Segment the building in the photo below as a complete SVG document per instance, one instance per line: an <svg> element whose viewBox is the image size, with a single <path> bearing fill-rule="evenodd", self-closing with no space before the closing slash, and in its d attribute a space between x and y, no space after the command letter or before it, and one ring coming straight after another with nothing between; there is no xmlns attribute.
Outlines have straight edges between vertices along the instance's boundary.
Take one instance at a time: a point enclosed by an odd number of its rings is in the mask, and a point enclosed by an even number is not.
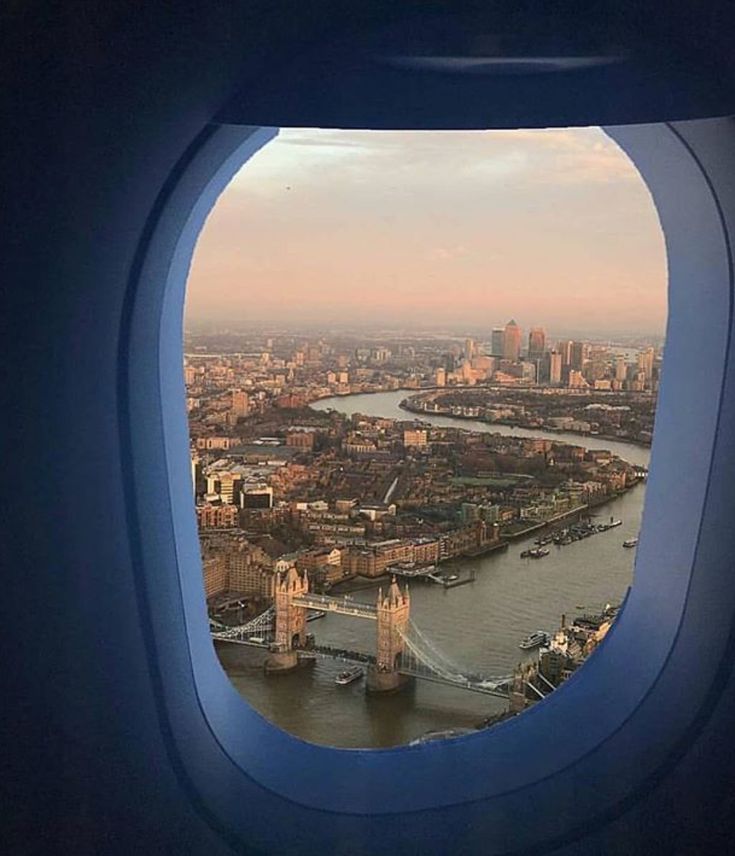
<svg viewBox="0 0 735 856"><path fill-rule="evenodd" d="M615 380L620 382L624 382L627 377L627 366L625 358L622 356L618 356L615 361Z"/></svg>
<svg viewBox="0 0 735 856"><path fill-rule="evenodd" d="M533 382L538 379L538 368L541 361L539 359L534 361L520 361L521 378Z"/></svg>
<svg viewBox="0 0 735 856"><path fill-rule="evenodd" d="M342 550L333 546L332 548L317 548L300 553L295 561L298 571L307 571L310 579L320 583L334 584L343 578L344 574L342 563Z"/></svg>
<svg viewBox="0 0 735 856"><path fill-rule="evenodd" d="M195 507L198 529L212 529L232 528L236 527L238 522L238 509L233 505L218 505L207 504Z"/></svg>
<svg viewBox="0 0 735 856"><path fill-rule="evenodd" d="M654 357L655 353L653 347L649 347L639 352L637 358L638 369L643 373L647 387L650 387L653 376Z"/></svg>
<svg viewBox="0 0 735 856"><path fill-rule="evenodd" d="M543 355L546 349L546 339L544 329L540 327L533 327L529 333L528 348L528 358L532 361L540 359Z"/></svg>
<svg viewBox="0 0 735 856"><path fill-rule="evenodd" d="M228 590L240 594L263 599L269 599L273 597L274 578L274 570L269 557L259 548L243 539L231 545L224 553L225 564L228 574Z"/></svg>
<svg viewBox="0 0 735 856"><path fill-rule="evenodd" d="M396 539L367 545L354 545L350 547L347 557L347 567L349 575L359 575L369 577L381 576L389 566L401 563L410 563L414 561L414 544L409 542Z"/></svg>
<svg viewBox="0 0 735 856"><path fill-rule="evenodd" d="M212 555L202 559L204 585L206 598L209 599L227 591L227 572L223 555Z"/></svg>
<svg viewBox="0 0 735 856"><path fill-rule="evenodd" d="M563 363L562 354L557 351L553 351L550 353L549 364L549 382L553 385L557 385L561 384Z"/></svg>
<svg viewBox="0 0 735 856"><path fill-rule="evenodd" d="M509 321L504 330L503 353L504 358L512 362L516 362L520 359L521 343L521 330L514 320Z"/></svg>
<svg viewBox="0 0 735 856"><path fill-rule="evenodd" d="M238 389L231 392L231 411L234 416L238 418L247 417L249 410L249 398L247 393Z"/></svg>
<svg viewBox="0 0 735 856"><path fill-rule="evenodd" d="M428 433L426 429L408 429L403 431L403 443L405 447L413 447L422 448L427 446L428 440Z"/></svg>
<svg viewBox="0 0 735 856"><path fill-rule="evenodd" d="M271 509L273 506L273 487L264 484L250 487L242 490L240 494L240 504L243 509Z"/></svg>
<svg viewBox="0 0 735 856"><path fill-rule="evenodd" d="M564 340L557 343L557 351L560 353L562 362L562 369L566 369L570 366L572 357L571 356L573 342L570 340Z"/></svg>
<svg viewBox="0 0 735 856"><path fill-rule="evenodd" d="M570 388L588 388L589 385L580 371L570 368L568 386Z"/></svg>
<svg viewBox="0 0 735 856"><path fill-rule="evenodd" d="M201 462L196 452L192 452L191 457L191 474L193 491L196 496L197 490L197 485L199 477L201 473Z"/></svg>
<svg viewBox="0 0 735 856"><path fill-rule="evenodd" d="M493 356L498 357L504 357L505 349L504 340L505 342L505 332L503 328L493 328L491 335L491 351Z"/></svg>
<svg viewBox="0 0 735 856"><path fill-rule="evenodd" d="M238 472L216 471L216 470L207 475L207 494L212 495L217 494L223 503L232 504L238 504L242 483L242 473Z"/></svg>
<svg viewBox="0 0 735 856"><path fill-rule="evenodd" d="M203 563L205 576L205 588L213 594L225 592L260 599L272 599L275 559L259 545L248 540L240 533L210 532L201 533Z"/></svg>
<svg viewBox="0 0 735 856"><path fill-rule="evenodd" d="M313 450L314 446L315 436L313 432L309 431L293 431L288 433L286 440L286 445L289 447L294 447L309 452Z"/></svg>
<svg viewBox="0 0 735 856"><path fill-rule="evenodd" d="M497 540L499 530L494 526L489 527L484 520L477 520L446 533L441 536L439 552L441 559L446 559L462 555L480 549L491 541Z"/></svg>
<svg viewBox="0 0 735 856"><path fill-rule="evenodd" d="M572 341L570 349L570 360L569 364L571 368L577 371L581 371L585 362L587 347L585 343L580 341Z"/></svg>
<svg viewBox="0 0 735 856"><path fill-rule="evenodd" d="M224 436L197 437L196 443L197 449L206 450L217 450L228 451L231 445L231 438Z"/></svg>

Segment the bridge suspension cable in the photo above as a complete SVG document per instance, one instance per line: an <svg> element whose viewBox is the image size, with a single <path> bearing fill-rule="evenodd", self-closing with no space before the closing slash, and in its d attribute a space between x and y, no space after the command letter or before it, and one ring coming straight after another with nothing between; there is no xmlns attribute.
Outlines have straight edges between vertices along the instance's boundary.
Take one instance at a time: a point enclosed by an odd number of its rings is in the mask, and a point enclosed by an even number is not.
<svg viewBox="0 0 735 856"><path fill-rule="evenodd" d="M460 667L455 664L434 645L413 622L409 618L407 632L401 634L409 650L417 657L419 661L430 667L439 674L449 680L464 680L465 678Z"/></svg>
<svg viewBox="0 0 735 856"><path fill-rule="evenodd" d="M428 639L413 622L409 620L407 630L399 632L404 642L405 648L399 668L402 672L429 679L437 680L475 691L505 697L507 693L507 685L513 677L509 675L484 677L465 673L463 669L455 664Z"/></svg>
<svg viewBox="0 0 735 856"><path fill-rule="evenodd" d="M210 629L212 638L224 641L247 642L254 636L269 637L273 633L275 617L275 607L270 607L250 621L244 624L225 628L221 623L210 619Z"/></svg>

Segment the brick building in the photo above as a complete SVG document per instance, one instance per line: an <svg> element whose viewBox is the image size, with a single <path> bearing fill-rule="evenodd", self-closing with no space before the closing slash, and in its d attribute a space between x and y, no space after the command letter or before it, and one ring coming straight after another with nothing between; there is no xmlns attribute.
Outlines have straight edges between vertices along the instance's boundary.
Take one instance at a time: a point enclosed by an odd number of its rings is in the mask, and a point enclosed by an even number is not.
<svg viewBox="0 0 735 856"><path fill-rule="evenodd" d="M238 520L238 511L236 507L232 505L219 505L204 504L206 505L197 506L195 510L199 529L209 529L236 528Z"/></svg>

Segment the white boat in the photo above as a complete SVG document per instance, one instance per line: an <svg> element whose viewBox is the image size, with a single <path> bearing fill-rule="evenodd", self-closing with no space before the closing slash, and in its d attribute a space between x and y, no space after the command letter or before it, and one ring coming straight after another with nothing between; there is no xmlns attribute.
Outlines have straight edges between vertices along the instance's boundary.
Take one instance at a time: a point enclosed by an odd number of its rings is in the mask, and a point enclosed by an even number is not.
<svg viewBox="0 0 735 856"><path fill-rule="evenodd" d="M519 643L519 647L524 650L528 650L543 645L545 645L549 642L550 638L549 634L545 631L537 630L526 637Z"/></svg>
<svg viewBox="0 0 735 856"><path fill-rule="evenodd" d="M357 680L362 677L364 673L362 667L356 667L340 672L335 679L335 684L342 686L347 685Z"/></svg>
<svg viewBox="0 0 735 856"><path fill-rule="evenodd" d="M637 546L638 542L638 537L633 537L635 538L628 539L623 542L623 547L628 548L633 548Z"/></svg>

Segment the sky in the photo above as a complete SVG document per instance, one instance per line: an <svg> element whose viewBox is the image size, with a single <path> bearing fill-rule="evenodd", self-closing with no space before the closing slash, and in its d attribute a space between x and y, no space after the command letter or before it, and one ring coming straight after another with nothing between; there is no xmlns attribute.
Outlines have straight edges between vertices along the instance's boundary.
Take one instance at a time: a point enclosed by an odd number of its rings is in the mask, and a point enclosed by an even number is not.
<svg viewBox="0 0 735 856"><path fill-rule="evenodd" d="M651 196L631 161L599 128L478 132L404 132L285 129L245 164L217 201L198 240L189 276L186 326L223 325L233 329L255 325L377 327L465 331L482 330L514 318L525 329L536 324L557 332L585 331L597 335L663 334L666 315L666 261L663 237Z"/></svg>

